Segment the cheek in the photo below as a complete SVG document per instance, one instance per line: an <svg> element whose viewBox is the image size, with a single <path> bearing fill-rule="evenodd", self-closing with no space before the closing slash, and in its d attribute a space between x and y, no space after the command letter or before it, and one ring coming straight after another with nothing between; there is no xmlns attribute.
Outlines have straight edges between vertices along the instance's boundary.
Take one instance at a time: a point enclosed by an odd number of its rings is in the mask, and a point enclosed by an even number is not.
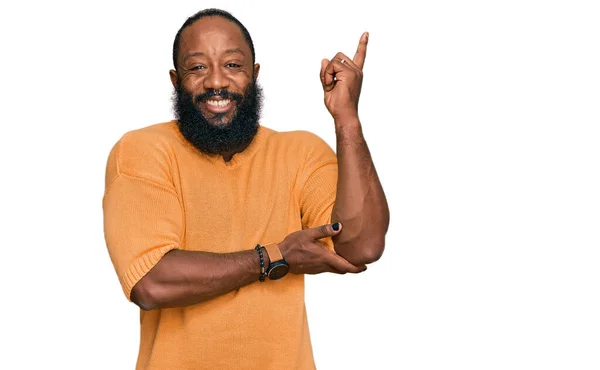
<svg viewBox="0 0 600 370"><path fill-rule="evenodd" d="M230 75L230 82L231 80L233 86L235 86L235 90L238 92L243 93L248 85L249 85L252 79L252 76L244 72L240 72Z"/></svg>
<svg viewBox="0 0 600 370"><path fill-rule="evenodd" d="M202 86L202 77L191 74L189 74L184 76L181 80L181 86L186 90L191 93L196 94L198 94L199 90Z"/></svg>

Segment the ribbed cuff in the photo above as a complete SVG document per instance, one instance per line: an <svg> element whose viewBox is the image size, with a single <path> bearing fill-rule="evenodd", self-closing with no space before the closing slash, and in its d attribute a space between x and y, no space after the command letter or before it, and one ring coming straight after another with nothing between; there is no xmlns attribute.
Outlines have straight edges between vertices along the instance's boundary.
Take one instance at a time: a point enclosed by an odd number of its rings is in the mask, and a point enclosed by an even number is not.
<svg viewBox="0 0 600 370"><path fill-rule="evenodd" d="M131 301L131 292L136 283L153 268L167 252L176 249L177 245L170 245L162 247L147 252L134 261L121 279L121 284L127 299Z"/></svg>

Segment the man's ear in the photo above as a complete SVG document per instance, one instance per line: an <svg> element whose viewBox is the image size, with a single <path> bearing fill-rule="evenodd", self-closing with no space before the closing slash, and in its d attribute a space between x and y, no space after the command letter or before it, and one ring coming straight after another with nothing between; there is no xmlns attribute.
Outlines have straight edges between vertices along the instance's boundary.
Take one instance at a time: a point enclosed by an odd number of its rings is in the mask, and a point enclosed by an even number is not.
<svg viewBox="0 0 600 370"><path fill-rule="evenodd" d="M173 70L170 70L169 73L170 79L172 83L173 87L176 87L178 82L178 78L177 71Z"/></svg>
<svg viewBox="0 0 600 370"><path fill-rule="evenodd" d="M255 63L253 67L254 77L255 81L257 79L259 74L260 68L260 64L256 63Z"/></svg>

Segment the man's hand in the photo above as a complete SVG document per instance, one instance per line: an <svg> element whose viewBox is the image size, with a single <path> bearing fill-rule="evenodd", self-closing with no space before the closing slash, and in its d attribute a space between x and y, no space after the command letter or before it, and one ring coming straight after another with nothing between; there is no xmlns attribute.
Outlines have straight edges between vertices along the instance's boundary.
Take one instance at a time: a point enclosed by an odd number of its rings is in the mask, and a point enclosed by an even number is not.
<svg viewBox="0 0 600 370"><path fill-rule="evenodd" d="M324 272L331 272L340 274L351 273L358 273L366 270L366 265L354 266L342 257L338 255L318 242L318 239L320 239L338 234L342 228L340 223L337 231L333 229L332 224L328 224L317 227L298 231L288 235L282 242L278 244L282 255L289 265L291 273L298 274L316 274Z"/></svg>
<svg viewBox="0 0 600 370"><path fill-rule="evenodd" d="M341 52L337 53L331 60L323 59L321 63L320 77L324 91L324 99L326 107L336 122L343 122L347 120L358 118L358 104L362 83L364 62L366 57L366 52L369 34L365 31L360 39L357 51L353 59L351 59Z"/></svg>

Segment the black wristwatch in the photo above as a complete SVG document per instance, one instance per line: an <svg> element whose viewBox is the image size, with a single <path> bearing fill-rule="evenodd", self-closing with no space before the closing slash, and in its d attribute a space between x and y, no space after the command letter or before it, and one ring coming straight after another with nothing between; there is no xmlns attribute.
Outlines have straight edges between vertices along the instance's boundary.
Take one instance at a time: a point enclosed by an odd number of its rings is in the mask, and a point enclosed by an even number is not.
<svg viewBox="0 0 600 370"><path fill-rule="evenodd" d="M290 269L288 264L283 257L279 248L275 242L264 246L269 256L270 262L269 267L267 271L267 275L270 280L277 280L282 278L288 273Z"/></svg>

